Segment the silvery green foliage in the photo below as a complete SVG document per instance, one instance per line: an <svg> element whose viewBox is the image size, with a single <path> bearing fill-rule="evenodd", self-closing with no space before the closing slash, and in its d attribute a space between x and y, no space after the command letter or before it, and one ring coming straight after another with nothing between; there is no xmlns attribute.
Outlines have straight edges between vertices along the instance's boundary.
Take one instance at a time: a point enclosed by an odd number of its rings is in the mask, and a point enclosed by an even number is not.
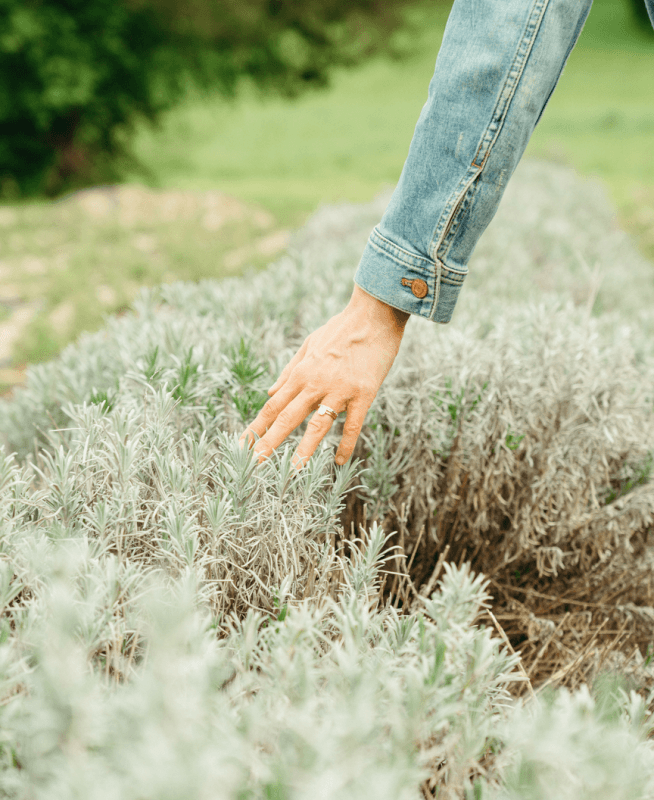
<svg viewBox="0 0 654 800"><path fill-rule="evenodd" d="M243 614L249 609L272 611L284 581L284 592L294 598L324 594L337 564L329 541L336 532L344 492L356 469L356 463L332 471L327 450L322 450L299 475L291 463L292 450L287 447L261 470L252 450L239 448L237 437L217 430L212 442L204 431L196 438L181 428L174 398L166 390L147 390L142 402L123 403L108 411L98 405L67 406L69 424L64 445L40 451L38 457L19 470L13 457L0 450L5 482L4 497L7 504L6 524L32 530L53 539L76 536L98 550L114 552L120 565L146 566L174 577L193 570L199 578L198 591L218 619L231 610Z"/></svg>
<svg viewBox="0 0 654 800"><path fill-rule="evenodd" d="M634 243L619 225L616 211L608 197L606 189L598 179L581 177L573 170L537 160L524 159L509 183L496 216L480 240L470 265L465 305L499 301L506 306L532 299L556 298L571 301L582 308L592 307L595 313L619 312L623 319L650 309L654 300L650 262L639 253Z"/></svg>
<svg viewBox="0 0 654 800"><path fill-rule="evenodd" d="M618 463L628 479L630 468L651 446L651 345L641 334L653 317L643 306L650 301L632 291L614 291L615 263L635 280L643 265L610 223L610 213L591 185L583 187L565 169L522 164L472 264L454 321L445 328L412 319L394 366L372 407L357 449L363 452L369 469L332 467L331 446L339 443L341 420L300 475L289 464L305 422L261 470L236 439L266 398L265 390L311 331L342 309L352 289L352 274L370 228L385 205L322 209L295 239L295 251L261 274L222 283L174 284L142 292L133 313L108 320L103 332L83 337L54 361L29 369L27 387L0 405L0 790L6 798L419 798L421 784L440 798L654 797L649 703L616 692L611 711L583 691L524 706L509 702L516 661L477 619L486 599L484 578L446 565L440 590L411 615L378 606L378 568L390 558L376 524L354 543L351 563L334 553L330 543L344 494L356 481L379 517L397 503L401 472L413 470L411 490L430 516L441 499L432 495L464 419L461 453L479 459L479 483L513 473L513 452L528 434L560 406L566 409L557 446L539 453L537 436L524 439L525 463L541 457L543 502L566 502L576 469L592 487ZM618 527L651 519L651 491L646 485L583 518L593 540L628 550ZM563 544L542 530L538 553L544 572L565 568ZM614 314L588 320L595 297ZM512 540L529 539L525 516ZM510 303L539 297L539 306ZM482 531L484 508L473 508ZM515 264L543 264L541 273Z"/></svg>
<svg viewBox="0 0 654 800"><path fill-rule="evenodd" d="M17 614L16 629L0 646L3 688L0 790L3 796L21 798L230 798L243 797L412 799L420 797L419 786L440 763L439 781L462 793L505 710L516 660L485 627L472 624L486 600L486 581L464 569L449 569L423 612L401 618L392 608L374 609L384 542L383 530L374 525L365 545L359 543L338 599L292 602L276 620L252 610L241 619L231 617L227 637L216 638L213 617L197 607L198 579L190 572L165 585L141 570L131 569L129 580L114 558L100 555L81 539L20 542L26 561L41 572L31 600L29 618ZM103 627L113 626L118 636L135 624L141 637L136 668L126 683L100 666L89 668L88 654Z"/></svg>
<svg viewBox="0 0 654 800"><path fill-rule="evenodd" d="M634 692L610 691L596 699L591 696L587 687L583 686L573 694L564 689L552 694L527 710L514 711L499 725L506 749L502 757L511 765L503 770L503 787L491 796L497 800L548 800L555 797L564 800L630 800L654 797L654 749L647 737L653 729L651 714L646 710L652 699L646 701Z"/></svg>
<svg viewBox="0 0 654 800"><path fill-rule="evenodd" d="M583 525L606 553L616 536L620 549L629 548L623 532L648 525L654 509L650 487L615 501L627 509L603 503L610 482L629 483L653 446L651 387L654 375L646 341L637 330L611 316L588 318L587 308L574 306L574 271L571 265L569 286L562 278L538 305L508 306L502 287L510 283L503 251L491 249L498 268L481 287L465 287L454 322L445 328L415 317L407 327L398 358L373 403L354 455L367 459L359 493L379 518L403 504L398 478L420 464L409 482L420 507L416 530L439 509L443 517L458 498L457 473L449 469L450 485L433 490L444 478L448 457L463 421L458 455L474 480L468 482L467 514L479 546L500 521L478 501L478 493L497 497L508 491L518 504L506 512L512 523L507 535L525 552L535 545L539 572L552 575L576 563L580 550L565 540ZM309 333L342 308L351 289L353 269L368 230L383 207L383 197L369 207L323 208L297 237L293 253L263 273L225 281L167 285L142 293L131 315L110 319L105 330L83 338L52 362L31 368L26 386L12 401L0 404L0 433L21 458L69 445L77 427L87 431L91 405L130 431L130 444L117 445L118 428L110 435L133 469L129 481L151 481L144 463L162 441L158 487L185 492L188 461L204 434L205 457L226 461L225 438L242 431L268 397L265 391ZM554 249L564 259L572 243L593 254L612 253L625 239L610 228L610 215L591 186L577 186L567 171L526 162L508 189L506 203L515 217L498 216L475 258L490 258L487 248L504 240L522 244L525 263L531 248ZM548 225L520 223L518 200L528 189L535 205L548 212ZM518 446L523 462L520 483L530 487L529 496L514 497L512 475ZM175 547L181 510L162 508ZM587 241L588 207L598 216L591 229L605 244L596 251ZM329 459L329 449L306 470L310 486ZM339 419L323 442L325 449L337 446L344 418ZM121 481L119 460L111 457L104 480ZM159 419L152 442L141 433L150 413ZM510 266L523 288L538 275ZM554 225L552 193L561 197L560 226ZM560 527L553 528L544 510L558 507ZM305 432L305 420L287 440L292 448ZM636 255L625 245L624 258L639 273ZM250 486L245 473L238 480L243 500ZM555 437L542 434L553 422L559 427ZM277 489L282 491L288 473L283 471ZM78 452L89 452L78 437ZM576 185L579 202L569 199ZM197 531L189 529L191 549ZM98 514L111 511L100 504Z"/></svg>
<svg viewBox="0 0 654 800"><path fill-rule="evenodd" d="M243 428L267 397L266 391L309 333L344 307L352 289L352 266L363 248L368 232L383 210L387 198L383 197L369 206L326 207L298 235L291 253L260 274L246 273L245 278L230 278L220 282L174 283L141 292L133 307L133 313L107 319L105 330L83 336L52 361L29 368L26 386L13 401L0 403L0 440L5 437L10 448L22 456L47 443L49 430L67 427L68 419L62 410L69 403L91 402L111 406L133 401L143 406L147 386L169 389L179 402L175 416L183 430L206 430L211 437L218 428L230 433Z"/></svg>

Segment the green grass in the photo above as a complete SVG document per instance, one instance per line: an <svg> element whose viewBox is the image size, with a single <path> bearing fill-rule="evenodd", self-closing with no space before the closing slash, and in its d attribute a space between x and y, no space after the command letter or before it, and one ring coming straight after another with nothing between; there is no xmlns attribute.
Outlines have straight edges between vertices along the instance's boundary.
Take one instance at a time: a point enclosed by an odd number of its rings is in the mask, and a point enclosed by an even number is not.
<svg viewBox="0 0 654 800"><path fill-rule="evenodd" d="M138 187L120 187L116 190L94 190L66 197L56 203L36 202L18 204L13 208L5 208L0 223L1 292L20 300L19 305L40 304L27 324L23 326L13 348L13 364L42 361L55 355L82 331L98 329L105 315L127 309L140 287L178 280L193 280L240 271L244 265L263 266L285 246L286 232L274 229L275 221L269 212L219 197L177 192L158 193ZM8 320L7 307L0 304L0 325Z"/></svg>

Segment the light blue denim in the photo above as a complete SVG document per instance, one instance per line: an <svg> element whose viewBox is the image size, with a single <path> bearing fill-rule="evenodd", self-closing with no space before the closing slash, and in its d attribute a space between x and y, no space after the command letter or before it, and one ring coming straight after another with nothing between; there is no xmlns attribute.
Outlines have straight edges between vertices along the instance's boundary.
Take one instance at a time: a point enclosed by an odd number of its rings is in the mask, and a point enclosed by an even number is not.
<svg viewBox="0 0 654 800"><path fill-rule="evenodd" d="M426 101L419 118L401 176L383 217L371 234L354 277L355 283L371 295L398 309L440 323L449 322L468 269L467 265L478 240L494 216L505 189L544 110L589 13L592 0L454 0ZM654 0L646 0L649 15L654 25Z"/></svg>

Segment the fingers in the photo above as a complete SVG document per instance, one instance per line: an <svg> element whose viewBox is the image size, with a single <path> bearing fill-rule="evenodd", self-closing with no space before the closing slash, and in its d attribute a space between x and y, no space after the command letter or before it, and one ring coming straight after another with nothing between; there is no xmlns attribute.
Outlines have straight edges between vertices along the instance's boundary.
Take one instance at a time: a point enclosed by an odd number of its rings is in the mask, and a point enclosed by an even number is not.
<svg viewBox="0 0 654 800"><path fill-rule="evenodd" d="M372 402L365 398L360 398L352 401L348 406L346 418L340 443L335 457L336 463L343 464L351 458L360 434L368 411Z"/></svg>
<svg viewBox="0 0 654 800"><path fill-rule="evenodd" d="M336 463L343 464L351 457L360 433L370 404L361 400L350 400L347 405L347 414L342 437L336 453ZM294 465L299 469L309 460L326 434L330 429L334 421L328 414L321 415L316 411L308 424L307 429L294 455ZM324 404L337 411L342 407L343 401L327 399Z"/></svg>
<svg viewBox="0 0 654 800"><path fill-rule="evenodd" d="M260 464L306 419L311 410L315 412L293 457L293 464L299 469L309 460L335 421L330 415L316 413L321 401L338 412L346 411L347 416L337 455L337 463L342 464L351 457L362 428L366 414L375 396L370 384L378 389L374 374L366 383L366 369L371 361L365 348L363 355L357 353L349 333L341 329L350 321L337 314L330 322L306 338L298 351L285 367L277 380L268 391L269 398L253 422L245 429L239 440L240 447L254 445ZM339 397L332 396L324 390L331 385L340 387ZM323 354L327 349L329 358Z"/></svg>
<svg viewBox="0 0 654 800"><path fill-rule="evenodd" d="M321 414L316 410L309 422L305 433L293 457L293 464L299 470L307 463L309 459L314 453L321 441L331 428L335 421L331 415L327 413ZM335 400L327 398L324 404L338 412L345 403L339 400Z"/></svg>
<svg viewBox="0 0 654 800"><path fill-rule="evenodd" d="M315 397L304 391L289 401L283 392L277 397L268 401L255 421L249 428L256 431L261 437L254 448L259 457L259 464L267 457L304 421L311 410L316 408L317 403ZM321 439L329 429L333 420L329 415L318 416L322 430ZM261 425L265 426L260 434L259 430ZM317 421L312 424L317 427L319 423ZM261 416L263 421L258 421Z"/></svg>
<svg viewBox="0 0 654 800"><path fill-rule="evenodd" d="M239 445L247 438L248 448L255 442L255 434L261 439L272 426L282 412L287 411L290 404L301 391L300 386L292 387L287 384L283 387L278 387L276 396L271 398L266 402L253 422L248 426L239 439ZM311 405L309 402L304 417L298 421L294 427L290 429L289 433L302 422L311 409Z"/></svg>
<svg viewBox="0 0 654 800"><path fill-rule="evenodd" d="M269 456L287 437L296 428L302 423L311 409L315 409L315 402L305 392L298 396L281 411L273 423L256 444L255 449L259 457L259 463ZM336 463L343 464L351 457L362 428L370 403L362 399L350 401L347 406L347 415L340 444L336 456ZM306 464L330 429L334 421L329 414L320 414L316 410L309 422L305 433L293 457L292 464L299 470ZM342 400L327 398L325 404L337 411L344 405Z"/></svg>
<svg viewBox="0 0 654 800"><path fill-rule="evenodd" d="M305 433L293 457L293 464L298 470L306 464L330 429L334 421L330 414L319 414L316 408L320 403L315 399L315 395L288 386L275 397L268 400L256 418L243 433L238 441L241 447L247 438L248 447L254 443L260 464L304 421L311 410L315 411L308 425ZM367 394L356 399L345 400L327 397L323 403L338 412L346 409L347 413L341 440L336 455L336 463L342 465L351 457L372 401ZM255 443L255 433L260 439Z"/></svg>

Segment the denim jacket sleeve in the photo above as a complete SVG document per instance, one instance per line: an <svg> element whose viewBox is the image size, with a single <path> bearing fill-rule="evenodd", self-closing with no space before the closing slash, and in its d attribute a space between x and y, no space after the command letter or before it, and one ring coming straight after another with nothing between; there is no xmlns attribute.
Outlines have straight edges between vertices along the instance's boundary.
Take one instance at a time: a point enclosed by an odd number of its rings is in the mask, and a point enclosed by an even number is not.
<svg viewBox="0 0 654 800"><path fill-rule="evenodd" d="M592 0L454 0L426 101L419 118L400 179L380 223L372 231L353 280L365 291L392 306L441 324L449 322L467 271L467 265L476 243L494 216L506 186L553 91L567 59L585 23ZM654 0L646 0L652 16Z"/></svg>

